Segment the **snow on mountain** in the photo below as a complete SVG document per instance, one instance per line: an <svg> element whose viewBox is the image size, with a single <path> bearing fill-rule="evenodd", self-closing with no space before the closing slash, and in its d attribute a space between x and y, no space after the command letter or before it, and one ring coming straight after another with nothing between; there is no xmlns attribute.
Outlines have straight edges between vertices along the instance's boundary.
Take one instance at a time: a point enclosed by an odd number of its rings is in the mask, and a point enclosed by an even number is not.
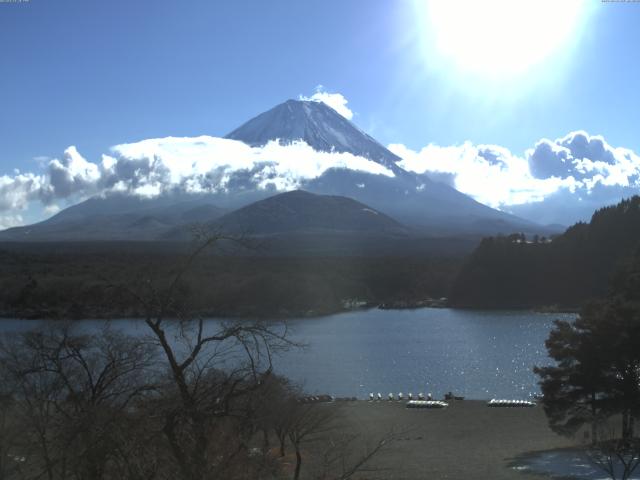
<svg viewBox="0 0 640 480"><path fill-rule="evenodd" d="M300 139L317 151L333 152L346 152L370 159L396 172L405 172L395 164L401 159L323 102L299 100L289 100L257 116L231 132L225 138L239 140L251 146L262 146L273 140L277 140L283 144L290 144Z"/></svg>

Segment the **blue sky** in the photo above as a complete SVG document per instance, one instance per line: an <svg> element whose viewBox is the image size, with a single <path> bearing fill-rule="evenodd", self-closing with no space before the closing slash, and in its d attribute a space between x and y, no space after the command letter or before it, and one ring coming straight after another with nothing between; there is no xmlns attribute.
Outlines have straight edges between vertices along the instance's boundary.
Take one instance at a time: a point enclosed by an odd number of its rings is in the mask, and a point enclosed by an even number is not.
<svg viewBox="0 0 640 480"><path fill-rule="evenodd" d="M599 3L572 57L564 68L544 71L545 78L515 100L484 101L467 93L473 85L451 88L448 76L425 73L418 50L411 42L412 30L418 29L412 2L332 1L220 1L112 0L105 2L78 0L32 0L27 3L0 5L0 44L2 64L0 79L0 130L4 139L0 147L0 172L23 166L35 156L55 156L72 143L92 158L114 144L165 135L222 135L254 115L288 98L311 93L317 84L345 95L356 114L355 121L385 143L399 142L417 148L429 142L448 144L470 140L477 143L497 143L519 152L543 136L555 138L577 129L603 134L611 143L639 150L640 100L639 88L640 4Z"/></svg>
<svg viewBox="0 0 640 480"><path fill-rule="evenodd" d="M353 121L384 144L396 143L417 150L429 144L458 145L465 143L499 145L520 156L542 138L557 139L577 130L602 135L609 144L640 152L640 57L640 3L586 1L580 25L570 32L570 39L559 45L547 61L538 63L523 74L490 76L465 71L440 60L428 44L430 29L420 2L411 0L393 2L364 0L337 1L261 0L206 1L126 0L25 0L17 3L0 3L0 175L36 171L45 157L58 157L72 144L88 161L96 161L114 145L167 136L224 135L251 117L289 98L312 94L317 85L345 96L355 114ZM535 21L534 36L547 37L552 29L563 28L550 14Z"/></svg>

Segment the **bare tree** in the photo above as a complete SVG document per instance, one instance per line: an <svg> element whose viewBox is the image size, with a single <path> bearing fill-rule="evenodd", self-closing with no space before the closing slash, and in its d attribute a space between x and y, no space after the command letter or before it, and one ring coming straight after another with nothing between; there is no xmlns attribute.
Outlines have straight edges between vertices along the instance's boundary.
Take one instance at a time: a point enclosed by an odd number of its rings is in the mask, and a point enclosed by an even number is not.
<svg viewBox="0 0 640 480"><path fill-rule="evenodd" d="M18 457L26 459L23 475L28 478L59 478L98 479L105 478L111 465L124 453L116 441L128 432L129 423L122 421L128 416L134 401L154 389L148 382L154 357L152 348L140 340L106 328L98 335L76 334L70 324L56 324L43 329L20 334L4 341L0 346L0 368L5 379L9 382L14 402L12 412L22 428Z"/></svg>
<svg viewBox="0 0 640 480"><path fill-rule="evenodd" d="M232 470L251 463L249 456L249 442L255 432L255 410L251 401L254 393L262 388L272 372L272 355L293 345L287 338L286 324L270 324L258 321L208 321L190 310L188 301L184 301L184 280L197 258L209 248L223 242L246 243L240 238L214 234L198 238L197 246L182 265L177 268L171 281L161 289L149 278L142 291L129 291L145 310L145 321L168 366L168 373L163 388L163 396L156 406L156 413L163 417L162 431L182 478L196 480L208 477L229 475Z"/></svg>
<svg viewBox="0 0 640 480"><path fill-rule="evenodd" d="M284 379L273 376L272 355L296 346L289 338L285 323L269 324L257 321L207 321L189 311L188 304L176 301L183 293L180 288L185 277L199 255L220 241L246 243L241 239L216 234L201 237L198 245L175 274L174 278L162 292L154 288L152 281L146 282L147 293L137 297L147 312L145 321L163 351L169 366L170 383L166 389L174 391L171 401L164 405L164 432L183 479L202 479L208 476L231 478L238 477L255 478L264 472L251 468L254 459L249 454L249 443L258 431L262 430L264 459L269 441L268 432L271 428L278 437L280 456L284 456L286 440L293 446L296 457L294 480L300 479L303 459L303 446L326 438L335 427L336 405L300 404L298 391ZM388 435L361 455L347 459L347 441L333 442L324 456L334 468L337 457L341 459L339 476L323 478L349 479L394 438ZM344 447L338 455L339 446Z"/></svg>
<svg viewBox="0 0 640 480"><path fill-rule="evenodd" d="M302 464L302 444L319 440L319 437L329 432L334 426L333 421L335 417L336 413L335 409L324 408L328 406L317 403L305 404L299 403L289 412L289 419L287 427L287 435L294 449L296 458L296 462L293 480L299 480Z"/></svg>
<svg viewBox="0 0 640 480"><path fill-rule="evenodd" d="M0 391L0 480L10 479L19 472L23 458L18 452L16 443L16 439L19 434L19 427L14 418L14 406L15 402L12 395L6 392ZM3 386L6 386L4 379L0 377L0 381Z"/></svg>
<svg viewBox="0 0 640 480"><path fill-rule="evenodd" d="M379 472L381 467L370 467L370 462L378 453L389 445L397 438L398 434L392 431L387 434L372 444L365 443L364 448L358 449L355 445L363 440L361 435L341 432L339 435L331 435L327 440L327 445L323 453L321 466L315 478L318 480L346 480L352 478L356 473L373 472Z"/></svg>

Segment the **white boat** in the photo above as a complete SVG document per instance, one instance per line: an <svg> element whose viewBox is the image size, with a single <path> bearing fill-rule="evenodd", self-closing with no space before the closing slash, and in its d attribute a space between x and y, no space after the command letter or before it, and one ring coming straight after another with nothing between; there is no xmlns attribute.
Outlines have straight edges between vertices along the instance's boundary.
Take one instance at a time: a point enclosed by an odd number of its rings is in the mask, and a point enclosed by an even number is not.
<svg viewBox="0 0 640 480"><path fill-rule="evenodd" d="M535 407L537 403L530 401L526 400L508 399L491 399L487 404L487 406L492 407L518 408L524 408Z"/></svg>
<svg viewBox="0 0 640 480"><path fill-rule="evenodd" d="M430 408L435 409L448 407L448 403L443 401L425 400L409 400L406 405L407 408Z"/></svg>

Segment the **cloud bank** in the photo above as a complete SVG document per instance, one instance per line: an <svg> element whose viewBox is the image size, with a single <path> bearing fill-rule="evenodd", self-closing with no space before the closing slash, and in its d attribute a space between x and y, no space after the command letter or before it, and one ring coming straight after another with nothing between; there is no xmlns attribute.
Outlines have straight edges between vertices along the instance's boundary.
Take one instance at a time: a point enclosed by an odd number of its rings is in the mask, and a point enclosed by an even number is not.
<svg viewBox="0 0 640 480"><path fill-rule="evenodd" d="M80 200L93 195L116 192L146 197L152 197L171 192L194 193L212 193L246 189L257 189L286 191L298 188L305 182L319 177L329 169L342 168L391 177L395 176L389 169L368 159L343 152L318 152L302 141L287 145L274 141L262 147L251 147L239 141L209 136L200 137L147 139L136 143L117 145L97 163L89 162L72 146L66 149L61 158L49 160L41 174L16 172L13 176L0 176L0 229L22 224L19 212L26 209L33 202L38 202L51 214L57 210L57 201L68 199Z"/></svg>
<svg viewBox="0 0 640 480"><path fill-rule="evenodd" d="M23 224L31 206L40 207L40 216L56 214L62 203L74 203L94 195L104 195L115 192L151 198L166 193L215 193L258 189L284 191L303 187L306 182L322 176L327 170L340 168L393 177L393 173L383 166L366 158L346 153L316 151L302 141L287 145L274 141L262 147L251 147L239 141L209 136L179 138L173 137L149 139L134 143L117 145L95 162L89 161L73 146L68 147L60 158L40 158L41 171L37 173L16 172L0 176L0 229ZM409 171L446 183L481 202L541 223L561 223L567 225L579 220L587 220L595 209L640 192L640 156L630 149L612 146L601 136L576 131L555 140L541 139L520 156L499 145L475 145L469 142L452 146L428 145L416 152L400 144L389 145L389 149L402 158L398 165ZM325 102L348 119L354 115L347 107L347 100L339 93L328 93L318 86L315 94L303 99Z"/></svg>
<svg viewBox="0 0 640 480"><path fill-rule="evenodd" d="M441 146L430 144L418 151L411 150L400 144L391 144L388 148L403 159L399 165L407 170L426 175L435 180L444 182L465 193L482 203L521 215L534 221L569 224L579 220L587 220L594 210L605 205L618 202L623 197L640 193L640 156L629 149L610 146L602 136L589 134L583 131L576 131L555 140L542 139L520 156L514 154L506 148L495 145L474 145L468 142L455 146Z"/></svg>
<svg viewBox="0 0 640 480"><path fill-rule="evenodd" d="M425 174L432 179L445 183L471 196L480 202L496 208L500 208L509 205L539 201L563 186L568 186L572 182L559 178L544 180L533 178L529 172L527 161L514 155L506 148L494 145L476 145L466 142L459 146L440 146L431 144L418 151L414 151L400 144L391 144L388 149L403 159L399 164L402 168L420 174Z"/></svg>

